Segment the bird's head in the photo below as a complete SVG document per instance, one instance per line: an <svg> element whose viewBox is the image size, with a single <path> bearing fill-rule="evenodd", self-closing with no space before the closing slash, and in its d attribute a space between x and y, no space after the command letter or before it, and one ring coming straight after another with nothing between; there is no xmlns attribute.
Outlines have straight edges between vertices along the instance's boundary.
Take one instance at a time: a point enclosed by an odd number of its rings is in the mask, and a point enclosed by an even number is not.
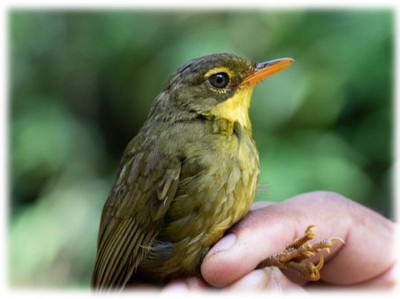
<svg viewBox="0 0 400 299"><path fill-rule="evenodd" d="M233 122L239 122L242 126L250 128L248 113L252 93L255 85L264 79L290 66L294 60L289 58L278 59L261 63L253 63L247 60L231 54L215 54L195 59L180 67L169 81L165 89L155 100L150 116L166 120L176 120L195 118L199 116L207 118L223 118Z"/></svg>

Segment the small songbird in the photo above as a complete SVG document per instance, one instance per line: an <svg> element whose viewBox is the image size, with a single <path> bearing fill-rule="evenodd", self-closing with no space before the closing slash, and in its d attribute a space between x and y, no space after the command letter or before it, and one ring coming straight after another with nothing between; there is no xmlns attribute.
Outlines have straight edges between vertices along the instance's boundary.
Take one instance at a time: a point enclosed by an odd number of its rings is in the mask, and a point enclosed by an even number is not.
<svg viewBox="0 0 400 299"><path fill-rule="evenodd" d="M126 147L120 164L119 173L103 209L99 231L96 262L92 278L92 288L97 289L123 289L129 282L142 281L154 283L165 283L174 278L199 276L201 262L211 247L223 236L224 232L246 215L255 196L260 173L258 152L252 136L252 128L248 113L252 93L255 85L264 79L288 67L293 63L293 59L286 58L260 63L254 63L232 54L216 54L192 60L177 70L161 93L155 98L148 118L138 133ZM299 267L299 262L320 249L329 247L331 243L324 241L313 247L304 244L314 236L309 227L304 238L295 241L284 253L268 259L262 264L294 269L310 280L318 279L323 260L317 265L311 264Z"/></svg>

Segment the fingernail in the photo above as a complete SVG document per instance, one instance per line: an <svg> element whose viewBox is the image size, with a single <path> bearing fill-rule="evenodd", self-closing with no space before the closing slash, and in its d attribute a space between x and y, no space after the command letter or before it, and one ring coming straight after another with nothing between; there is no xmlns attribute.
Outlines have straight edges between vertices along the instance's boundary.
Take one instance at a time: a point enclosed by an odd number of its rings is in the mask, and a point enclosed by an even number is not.
<svg viewBox="0 0 400 299"><path fill-rule="evenodd" d="M235 234L231 233L222 238L220 241L215 244L209 252L208 255L216 254L216 253L227 250L233 246L236 242L237 239Z"/></svg>

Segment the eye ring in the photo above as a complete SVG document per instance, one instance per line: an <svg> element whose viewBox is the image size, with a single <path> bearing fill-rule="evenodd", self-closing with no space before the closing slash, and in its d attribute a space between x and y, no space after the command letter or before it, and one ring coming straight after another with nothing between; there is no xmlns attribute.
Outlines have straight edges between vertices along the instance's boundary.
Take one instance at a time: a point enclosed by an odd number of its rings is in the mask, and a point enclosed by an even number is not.
<svg viewBox="0 0 400 299"><path fill-rule="evenodd" d="M219 73L214 74L208 78L209 83L214 87L218 89L222 89L226 88L229 83L229 77L227 73L223 72L219 72Z"/></svg>

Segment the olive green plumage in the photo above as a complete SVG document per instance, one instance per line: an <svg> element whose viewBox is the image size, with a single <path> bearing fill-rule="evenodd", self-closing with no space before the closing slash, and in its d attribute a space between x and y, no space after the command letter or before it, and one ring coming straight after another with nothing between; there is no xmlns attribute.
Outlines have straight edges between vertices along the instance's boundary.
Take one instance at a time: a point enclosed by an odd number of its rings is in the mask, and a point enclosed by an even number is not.
<svg viewBox="0 0 400 299"><path fill-rule="evenodd" d="M157 283L161 283L177 277L198 276L202 260L212 245L222 237L225 231L246 214L255 195L259 174L259 160L257 150L251 134L251 125L240 117L236 120L229 113L224 117L226 110L222 104L231 100L238 92L245 77L254 72L256 65L234 55L218 54L195 59L179 69L170 79L165 89L155 98L149 117L137 135L128 145L122 157L118 176L103 209L98 239L97 257L92 279L92 287L96 289L122 288L129 282L138 279ZM242 115L241 110L232 114Z"/></svg>

